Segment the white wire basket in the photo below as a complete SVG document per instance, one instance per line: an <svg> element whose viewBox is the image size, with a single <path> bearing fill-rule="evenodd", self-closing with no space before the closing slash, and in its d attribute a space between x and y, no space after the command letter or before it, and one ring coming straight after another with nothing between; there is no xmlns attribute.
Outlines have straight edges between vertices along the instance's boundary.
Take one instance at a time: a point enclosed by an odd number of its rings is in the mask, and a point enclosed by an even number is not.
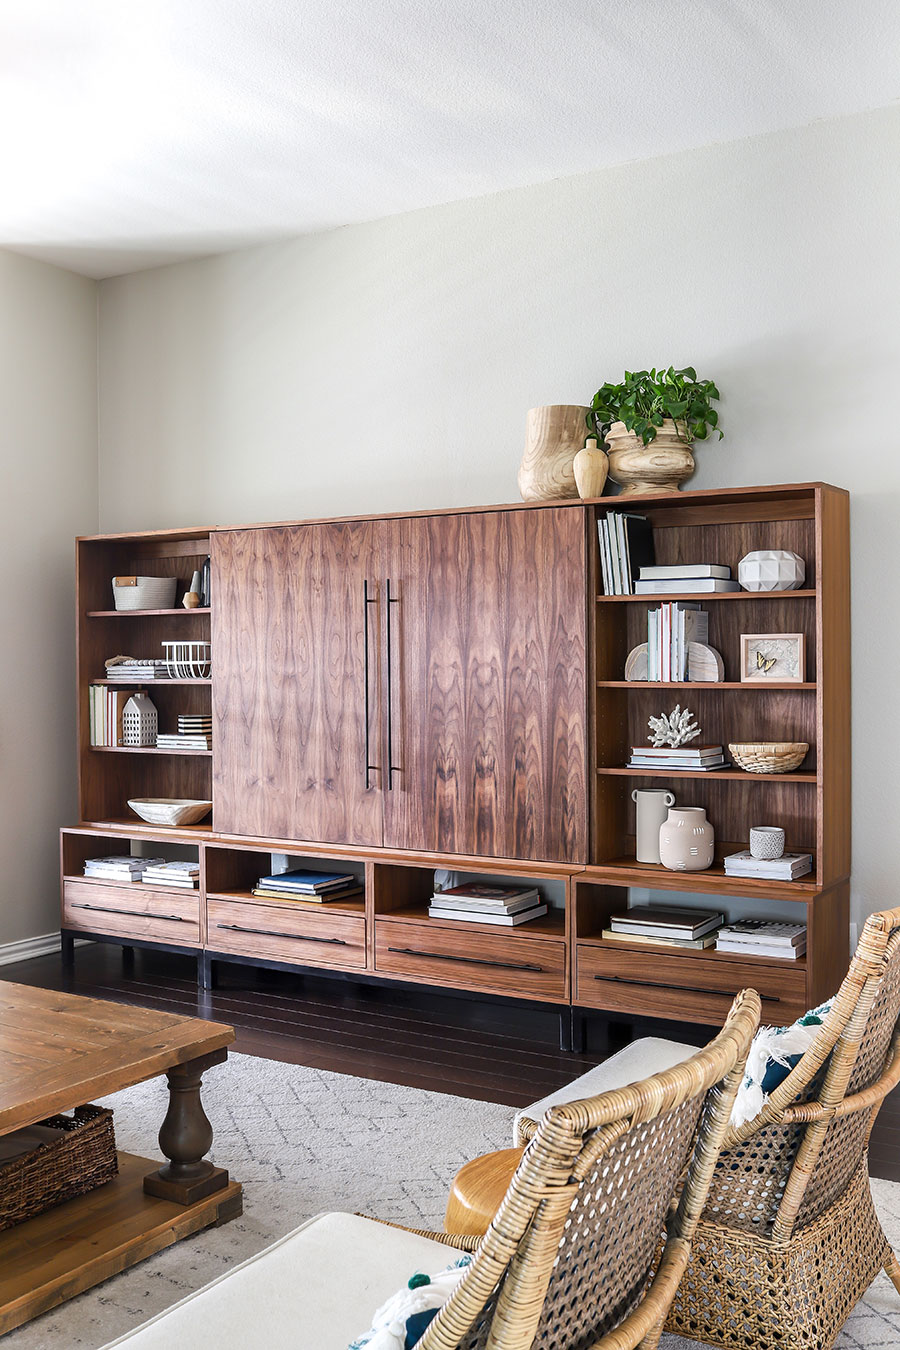
<svg viewBox="0 0 900 1350"><path fill-rule="evenodd" d="M162 642L168 674L171 678L190 679L208 679L211 672L211 646L210 642L192 641Z"/></svg>

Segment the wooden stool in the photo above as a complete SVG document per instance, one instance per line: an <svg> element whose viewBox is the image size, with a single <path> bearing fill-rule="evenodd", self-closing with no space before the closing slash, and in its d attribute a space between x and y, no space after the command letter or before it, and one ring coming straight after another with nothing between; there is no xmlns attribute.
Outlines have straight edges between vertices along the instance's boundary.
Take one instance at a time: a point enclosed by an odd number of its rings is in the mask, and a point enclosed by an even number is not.
<svg viewBox="0 0 900 1350"><path fill-rule="evenodd" d="M466 1163L455 1175L447 1205L444 1226L446 1233L455 1234L479 1235L486 1232L508 1188L511 1178L523 1155L524 1148L510 1148L484 1154Z"/></svg>

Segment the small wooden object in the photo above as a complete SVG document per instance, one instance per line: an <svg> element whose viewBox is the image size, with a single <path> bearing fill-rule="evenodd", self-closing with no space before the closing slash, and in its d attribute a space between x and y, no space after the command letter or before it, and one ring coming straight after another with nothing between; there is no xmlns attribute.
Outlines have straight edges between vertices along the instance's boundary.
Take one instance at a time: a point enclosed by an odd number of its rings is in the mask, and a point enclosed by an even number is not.
<svg viewBox="0 0 900 1350"><path fill-rule="evenodd" d="M627 681L644 681L648 679L648 643L641 643L630 652L626 661L624 674Z"/></svg>
<svg viewBox="0 0 900 1350"><path fill-rule="evenodd" d="M588 439L583 447L574 457L573 466L574 475L579 495L583 500L602 496L608 474L609 466L607 454L598 444L597 439Z"/></svg>
<svg viewBox="0 0 900 1350"><path fill-rule="evenodd" d="M447 1233L478 1235L485 1233L507 1191L513 1175L522 1158L525 1148L518 1147L494 1151L475 1158L463 1165L455 1176L447 1203L444 1226Z"/></svg>
<svg viewBox="0 0 900 1350"><path fill-rule="evenodd" d="M587 429L586 416L589 410L586 406L553 405L531 409L527 415L526 445L518 476L518 485L523 501L537 501L578 497L574 472L574 456L583 445Z"/></svg>
<svg viewBox="0 0 900 1350"><path fill-rule="evenodd" d="M720 653L716 649L706 644L693 642L688 644L688 682L705 682L716 683L724 680L724 662Z"/></svg>
<svg viewBox="0 0 900 1350"><path fill-rule="evenodd" d="M808 742L784 742L782 743L729 743L728 748L737 766L748 772L764 774L777 774L790 772L798 768L805 758L809 750Z"/></svg>

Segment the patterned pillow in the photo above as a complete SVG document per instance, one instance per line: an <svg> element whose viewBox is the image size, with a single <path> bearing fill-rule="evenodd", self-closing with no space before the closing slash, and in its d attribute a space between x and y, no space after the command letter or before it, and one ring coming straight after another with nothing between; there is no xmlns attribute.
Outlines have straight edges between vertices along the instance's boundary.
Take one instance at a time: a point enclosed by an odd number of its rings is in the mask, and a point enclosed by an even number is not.
<svg viewBox="0 0 900 1350"><path fill-rule="evenodd" d="M412 1350L424 1333L427 1327L459 1285L471 1261L471 1255L466 1254L442 1272L430 1277L421 1273L414 1274L403 1289L394 1295L375 1312L370 1330L351 1343L350 1350Z"/></svg>
<svg viewBox="0 0 900 1350"><path fill-rule="evenodd" d="M730 1121L731 1126L738 1127L754 1119L760 1112L771 1094L786 1078L815 1040L818 1031L831 1009L833 1000L829 1000L805 1014L789 1027L764 1027L759 1029L752 1043L745 1068L745 1076L736 1097Z"/></svg>

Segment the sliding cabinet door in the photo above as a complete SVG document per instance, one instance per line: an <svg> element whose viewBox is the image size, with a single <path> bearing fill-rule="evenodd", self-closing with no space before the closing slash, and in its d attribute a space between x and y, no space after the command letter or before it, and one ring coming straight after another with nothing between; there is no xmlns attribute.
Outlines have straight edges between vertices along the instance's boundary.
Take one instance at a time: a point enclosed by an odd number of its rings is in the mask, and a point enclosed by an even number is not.
<svg viewBox="0 0 900 1350"><path fill-rule="evenodd" d="M375 751L380 697L379 631L382 590L378 569L381 521L224 531L212 536L213 605L214 828L221 832L279 839L381 845L383 836L382 792Z"/></svg>
<svg viewBox="0 0 900 1350"><path fill-rule="evenodd" d="M396 769L385 781L385 844L397 848L577 863L587 861L586 717L585 666L586 596L584 513L576 508L543 508L413 518L395 522L388 576L391 600L384 613L390 619L385 756Z"/></svg>

